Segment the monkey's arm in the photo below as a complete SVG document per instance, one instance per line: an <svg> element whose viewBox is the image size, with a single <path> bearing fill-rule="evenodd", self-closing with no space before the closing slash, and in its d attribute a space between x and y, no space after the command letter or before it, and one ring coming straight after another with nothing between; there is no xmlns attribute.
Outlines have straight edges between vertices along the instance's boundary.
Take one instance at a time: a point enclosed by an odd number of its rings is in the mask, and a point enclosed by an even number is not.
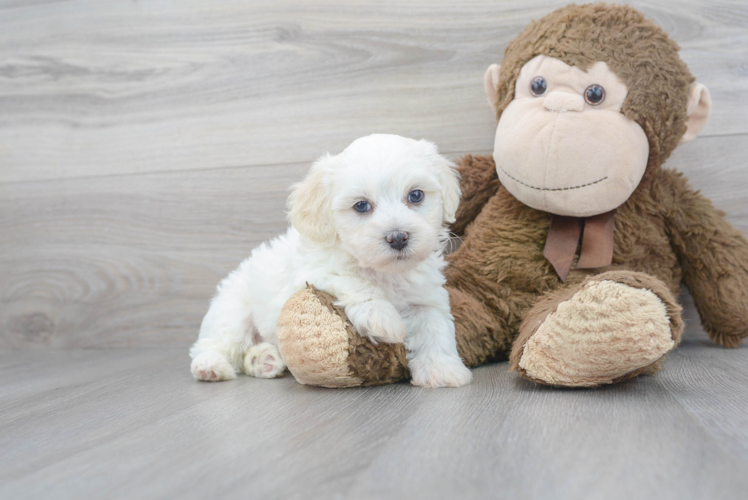
<svg viewBox="0 0 748 500"><path fill-rule="evenodd" d="M723 212L715 208L709 200L689 186L682 174L665 169L661 187L670 239L683 269L684 279L694 300L704 328L712 340L726 347L736 347L748 334L748 240L726 220Z"/></svg>
<svg viewBox="0 0 748 500"><path fill-rule="evenodd" d="M459 161L460 183L462 195L458 209L455 216L455 221L451 226L451 231L458 236L462 236L466 228L477 216L491 197L498 191L500 184L493 158L489 156L478 156L466 155Z"/></svg>

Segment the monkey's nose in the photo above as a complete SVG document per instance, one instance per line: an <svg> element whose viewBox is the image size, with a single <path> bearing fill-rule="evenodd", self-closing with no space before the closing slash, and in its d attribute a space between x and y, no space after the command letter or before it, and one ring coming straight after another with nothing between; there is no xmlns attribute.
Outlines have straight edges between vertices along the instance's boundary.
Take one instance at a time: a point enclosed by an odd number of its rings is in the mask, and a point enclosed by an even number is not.
<svg viewBox="0 0 748 500"><path fill-rule="evenodd" d="M549 93L543 100L543 105L547 110L556 112L575 111L579 112L583 111L585 102L583 96L557 90Z"/></svg>
<svg viewBox="0 0 748 500"><path fill-rule="evenodd" d="M409 236L407 232L395 231L390 233L386 236L386 240L389 244L392 249L401 250L407 246L407 241Z"/></svg>

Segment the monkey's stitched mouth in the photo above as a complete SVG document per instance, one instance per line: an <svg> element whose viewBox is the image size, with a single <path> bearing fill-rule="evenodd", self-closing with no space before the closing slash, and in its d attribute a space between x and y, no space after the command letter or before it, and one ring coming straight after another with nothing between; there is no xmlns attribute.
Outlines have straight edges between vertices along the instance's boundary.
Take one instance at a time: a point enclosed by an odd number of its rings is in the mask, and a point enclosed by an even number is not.
<svg viewBox="0 0 748 500"><path fill-rule="evenodd" d="M607 179L608 175L602 178L595 181L580 185L568 187L558 188L543 188L530 185L516 178L507 172L503 167L499 166L499 167L503 173L516 182L526 187L537 190L542 191L561 191L577 189L585 187L599 183Z"/></svg>

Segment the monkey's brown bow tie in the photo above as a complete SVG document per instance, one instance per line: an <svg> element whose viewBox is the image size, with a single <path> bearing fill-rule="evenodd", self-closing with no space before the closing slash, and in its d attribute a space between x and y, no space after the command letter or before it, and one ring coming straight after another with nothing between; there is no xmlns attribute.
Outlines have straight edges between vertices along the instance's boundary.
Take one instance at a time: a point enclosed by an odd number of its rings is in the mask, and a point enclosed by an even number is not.
<svg viewBox="0 0 748 500"><path fill-rule="evenodd" d="M603 267L612 264L615 210L599 215L583 218L553 215L543 254L552 265L563 282L565 282L572 265L580 238L583 234L580 255L576 269L585 269Z"/></svg>

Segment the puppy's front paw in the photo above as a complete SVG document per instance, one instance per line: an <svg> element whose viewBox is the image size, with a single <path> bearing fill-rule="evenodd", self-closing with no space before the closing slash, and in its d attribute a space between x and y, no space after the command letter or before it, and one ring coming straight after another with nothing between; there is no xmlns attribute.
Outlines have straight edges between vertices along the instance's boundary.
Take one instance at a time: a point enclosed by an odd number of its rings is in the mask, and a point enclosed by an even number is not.
<svg viewBox="0 0 748 500"><path fill-rule="evenodd" d="M472 372L464 365L460 359L445 355L437 357L427 356L413 359L409 363L412 376L412 384L418 386L430 388L445 387L460 387L469 384L472 380Z"/></svg>
<svg viewBox="0 0 748 500"><path fill-rule="evenodd" d="M250 348L245 355L243 365L245 374L259 378L276 378L284 373L286 366L281 357L277 347L268 343L260 343Z"/></svg>
<svg viewBox="0 0 748 500"><path fill-rule="evenodd" d="M360 335L366 336L375 344L379 342L392 343L403 343L406 335L406 330L399 313L392 304L386 301L376 299L350 305L345 308L346 315Z"/></svg>
<svg viewBox="0 0 748 500"><path fill-rule="evenodd" d="M226 358L226 357L215 351L205 351L194 358L191 364L191 370L193 375L197 380L213 382L226 380L230 380L236 378L236 373L233 367Z"/></svg>

